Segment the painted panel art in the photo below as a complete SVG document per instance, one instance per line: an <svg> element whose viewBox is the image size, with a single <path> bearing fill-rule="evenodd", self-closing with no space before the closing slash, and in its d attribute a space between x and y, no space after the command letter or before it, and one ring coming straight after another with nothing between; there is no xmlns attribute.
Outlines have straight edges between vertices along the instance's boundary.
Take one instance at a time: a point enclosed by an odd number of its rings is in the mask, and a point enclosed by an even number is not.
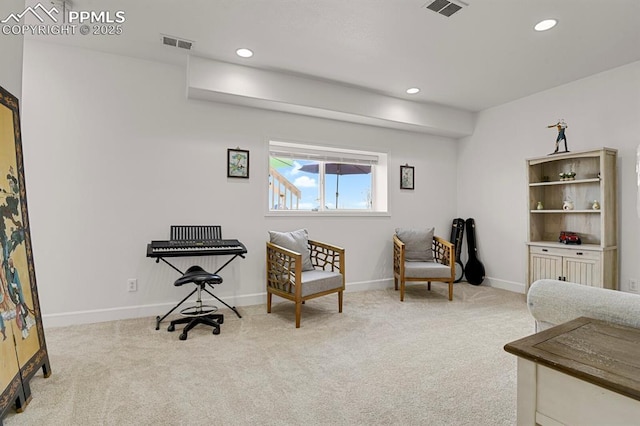
<svg viewBox="0 0 640 426"><path fill-rule="evenodd" d="M37 292L27 209L18 102L16 98L0 86L0 368L0 388L3 392L0 396L0 415L5 412L7 407L14 404L19 411L24 403L30 398L29 385L24 383L42 366L46 376L49 376L49 365Z"/></svg>

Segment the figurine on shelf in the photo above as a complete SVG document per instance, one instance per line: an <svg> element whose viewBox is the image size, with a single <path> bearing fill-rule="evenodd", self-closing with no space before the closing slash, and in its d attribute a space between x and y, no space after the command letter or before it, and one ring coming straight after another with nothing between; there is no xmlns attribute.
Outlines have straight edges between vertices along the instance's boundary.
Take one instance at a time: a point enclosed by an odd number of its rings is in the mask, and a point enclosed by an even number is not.
<svg viewBox="0 0 640 426"><path fill-rule="evenodd" d="M565 129L568 127L564 119L561 119L555 124L547 126L549 128L556 127L558 130L558 135L556 141L555 150L552 154L559 153L559 145L561 141L564 141L564 146L565 150L562 152L569 152L567 146L567 142L565 133Z"/></svg>
<svg viewBox="0 0 640 426"><path fill-rule="evenodd" d="M560 180L562 181L575 180L576 173L574 172L570 172L568 173L559 173Z"/></svg>

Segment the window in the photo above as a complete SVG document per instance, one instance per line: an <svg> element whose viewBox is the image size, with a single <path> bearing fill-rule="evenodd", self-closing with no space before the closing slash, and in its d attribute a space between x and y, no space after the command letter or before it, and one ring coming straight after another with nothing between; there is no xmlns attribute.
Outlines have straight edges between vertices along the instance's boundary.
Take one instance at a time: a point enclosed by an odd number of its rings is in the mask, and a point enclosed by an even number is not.
<svg viewBox="0 0 640 426"><path fill-rule="evenodd" d="M273 141L269 142L269 211L280 211L284 210L330 212L342 211L367 212L387 212L387 179L386 154L373 152Z"/></svg>

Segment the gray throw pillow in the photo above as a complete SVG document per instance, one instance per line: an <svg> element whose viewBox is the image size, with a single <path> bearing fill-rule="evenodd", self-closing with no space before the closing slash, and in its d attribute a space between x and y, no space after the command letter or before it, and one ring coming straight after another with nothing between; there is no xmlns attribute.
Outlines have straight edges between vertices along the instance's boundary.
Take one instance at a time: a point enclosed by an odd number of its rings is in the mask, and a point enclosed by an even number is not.
<svg viewBox="0 0 640 426"><path fill-rule="evenodd" d="M270 242L301 254L302 256L302 270L305 271L313 270L314 268L311 262L310 255L310 251L308 245L308 234L306 228L294 231L287 232L269 231L270 238Z"/></svg>
<svg viewBox="0 0 640 426"><path fill-rule="evenodd" d="M405 261L433 261L434 259L432 245L434 234L434 228L420 229L412 229L396 228L396 234L401 241L405 244Z"/></svg>

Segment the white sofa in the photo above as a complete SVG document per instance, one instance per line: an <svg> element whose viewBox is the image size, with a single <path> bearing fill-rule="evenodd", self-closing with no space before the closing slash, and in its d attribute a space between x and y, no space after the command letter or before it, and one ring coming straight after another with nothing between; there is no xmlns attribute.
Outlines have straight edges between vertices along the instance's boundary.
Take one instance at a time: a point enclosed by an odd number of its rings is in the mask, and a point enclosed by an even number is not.
<svg viewBox="0 0 640 426"><path fill-rule="evenodd" d="M534 282L527 293L527 302L529 311L535 320L535 331L537 332L582 316L603 320L614 323L640 328L640 295L613 290L591 287L584 285L564 281L544 279Z"/></svg>

